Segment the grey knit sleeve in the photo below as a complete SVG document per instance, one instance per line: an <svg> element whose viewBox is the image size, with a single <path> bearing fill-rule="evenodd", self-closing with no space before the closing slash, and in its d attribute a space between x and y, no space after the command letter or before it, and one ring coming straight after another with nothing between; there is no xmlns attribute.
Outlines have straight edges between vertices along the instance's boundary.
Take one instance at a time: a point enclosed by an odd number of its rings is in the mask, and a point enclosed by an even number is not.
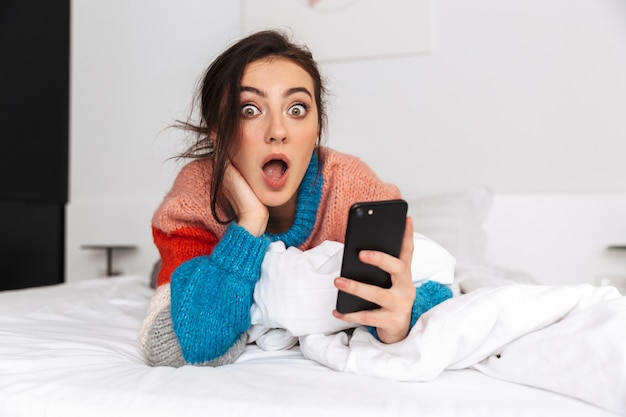
<svg viewBox="0 0 626 417"><path fill-rule="evenodd" d="M170 311L170 285L166 284L158 287L149 304L147 313L139 333L139 347L147 364L151 366L163 366L180 367L188 364L184 358L177 338L174 332L172 319ZM232 363L239 357L245 348L247 341L247 333L244 333L237 341L224 355L207 362L193 364L197 366L219 366Z"/></svg>

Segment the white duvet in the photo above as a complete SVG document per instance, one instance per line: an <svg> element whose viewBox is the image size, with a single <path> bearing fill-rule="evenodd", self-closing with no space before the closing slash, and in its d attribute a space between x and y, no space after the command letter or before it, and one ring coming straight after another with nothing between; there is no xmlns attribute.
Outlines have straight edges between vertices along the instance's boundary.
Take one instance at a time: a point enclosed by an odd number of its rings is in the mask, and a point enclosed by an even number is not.
<svg viewBox="0 0 626 417"><path fill-rule="evenodd" d="M385 345L377 341L364 329L356 329L351 339L344 333L329 335L311 335L300 338L301 349L305 355L338 370L399 380L418 381L432 380L444 371L472 367L490 376L549 390L581 399L614 411L626 413L626 299L610 288L595 288L590 286L556 287L514 285L479 290L447 301L428 312L421 318L404 341L393 345Z"/></svg>
<svg viewBox="0 0 626 417"><path fill-rule="evenodd" d="M493 377L549 390L580 399L616 412L626 414L626 298L621 296L615 288L584 285L567 286L509 285L481 288L445 301L422 316L404 341L389 346L379 342L363 328L356 328L351 337L341 330L350 326L330 316L336 294L331 282L339 271L341 245L329 241L314 250L302 253L292 249L288 251L279 243L272 245L263 265L263 272L255 293L255 305L252 310L254 324L249 336L261 346L269 350L292 346L298 341L304 356L339 371L403 381L426 381L435 379L445 370L473 368ZM427 258L413 263L417 285L422 279L448 280L446 257L436 245L423 241L423 247L414 253L424 253Z"/></svg>

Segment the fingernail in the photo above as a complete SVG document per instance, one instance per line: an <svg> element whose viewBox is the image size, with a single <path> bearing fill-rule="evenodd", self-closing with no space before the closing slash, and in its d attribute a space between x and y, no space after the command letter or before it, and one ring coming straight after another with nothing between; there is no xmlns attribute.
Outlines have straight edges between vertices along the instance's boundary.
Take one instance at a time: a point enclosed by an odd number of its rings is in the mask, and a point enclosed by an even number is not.
<svg viewBox="0 0 626 417"><path fill-rule="evenodd" d="M372 251L366 250L361 250L359 253L360 256L365 259L371 259L372 257Z"/></svg>

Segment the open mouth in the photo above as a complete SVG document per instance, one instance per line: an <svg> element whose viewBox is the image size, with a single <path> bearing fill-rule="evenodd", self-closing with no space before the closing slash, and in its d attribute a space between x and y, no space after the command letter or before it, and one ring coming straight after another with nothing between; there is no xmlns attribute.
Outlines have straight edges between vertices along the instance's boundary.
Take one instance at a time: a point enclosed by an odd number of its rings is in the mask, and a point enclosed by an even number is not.
<svg viewBox="0 0 626 417"><path fill-rule="evenodd" d="M277 181L281 179L287 170L288 166L287 162L282 159L275 158L277 159L271 159L264 164L262 168L265 175L273 181Z"/></svg>

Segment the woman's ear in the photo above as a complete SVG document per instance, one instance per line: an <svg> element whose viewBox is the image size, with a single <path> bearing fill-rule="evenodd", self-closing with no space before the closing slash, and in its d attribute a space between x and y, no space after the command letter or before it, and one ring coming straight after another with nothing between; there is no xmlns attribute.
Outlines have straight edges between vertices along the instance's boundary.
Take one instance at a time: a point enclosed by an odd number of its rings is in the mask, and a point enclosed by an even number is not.
<svg viewBox="0 0 626 417"><path fill-rule="evenodd" d="M209 147L210 147L212 152L216 149L217 141L217 136L216 131L212 130L211 130L208 135L207 140L208 138Z"/></svg>

